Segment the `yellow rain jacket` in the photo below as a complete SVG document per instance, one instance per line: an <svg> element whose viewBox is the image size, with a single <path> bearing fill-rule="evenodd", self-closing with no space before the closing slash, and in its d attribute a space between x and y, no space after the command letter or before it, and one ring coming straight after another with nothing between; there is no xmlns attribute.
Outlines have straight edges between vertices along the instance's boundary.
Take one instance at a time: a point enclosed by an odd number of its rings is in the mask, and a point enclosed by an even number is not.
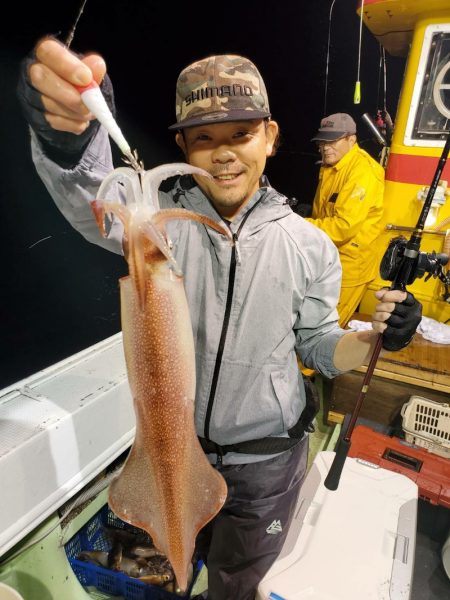
<svg viewBox="0 0 450 600"><path fill-rule="evenodd" d="M382 230L381 219L383 213L384 169L366 152L356 143L341 159L337 164L331 167L320 167L319 182L313 204L312 218L307 219L328 234L338 248L343 272L342 279L342 287L350 287L366 283L375 278L379 264L374 252L373 242Z"/></svg>

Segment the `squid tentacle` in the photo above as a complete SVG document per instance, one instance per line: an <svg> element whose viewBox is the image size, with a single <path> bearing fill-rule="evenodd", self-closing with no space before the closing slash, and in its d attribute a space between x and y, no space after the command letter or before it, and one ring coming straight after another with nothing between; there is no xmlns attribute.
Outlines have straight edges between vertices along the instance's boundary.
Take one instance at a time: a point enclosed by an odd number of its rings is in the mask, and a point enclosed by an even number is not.
<svg viewBox="0 0 450 600"><path fill-rule="evenodd" d="M116 198L117 196L117 185L122 185L124 188L124 194L126 199L126 203L129 207L134 204L142 205L142 191L138 173L134 169L127 167L119 167L107 176L103 181L97 193L97 198L107 198L109 192L112 187Z"/></svg>
<svg viewBox="0 0 450 600"><path fill-rule="evenodd" d="M162 209L160 210L152 216L152 222L158 226L162 226L168 221L177 219L184 220L193 220L206 225L217 231L232 241L232 234L230 230L209 217L181 208L173 208L169 209Z"/></svg>
<svg viewBox="0 0 450 600"><path fill-rule="evenodd" d="M212 177L208 172L204 170L185 163L173 163L166 165L162 165L146 172L142 179L142 193L145 203L150 203L155 210L155 212L160 209L158 195L158 190L162 181L170 177L187 174L197 174L211 179Z"/></svg>

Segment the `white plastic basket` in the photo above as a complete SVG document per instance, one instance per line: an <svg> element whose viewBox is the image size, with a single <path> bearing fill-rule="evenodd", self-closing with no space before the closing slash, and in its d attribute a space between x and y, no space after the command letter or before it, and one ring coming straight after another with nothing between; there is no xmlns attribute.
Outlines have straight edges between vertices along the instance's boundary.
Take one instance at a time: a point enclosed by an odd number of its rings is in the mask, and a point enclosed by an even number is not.
<svg viewBox="0 0 450 600"><path fill-rule="evenodd" d="M403 420L402 424L405 435L406 441L427 449L428 451L439 455L448 458L450 457L450 405L437 402L418 396L411 396L408 402L403 405L401 412Z"/></svg>

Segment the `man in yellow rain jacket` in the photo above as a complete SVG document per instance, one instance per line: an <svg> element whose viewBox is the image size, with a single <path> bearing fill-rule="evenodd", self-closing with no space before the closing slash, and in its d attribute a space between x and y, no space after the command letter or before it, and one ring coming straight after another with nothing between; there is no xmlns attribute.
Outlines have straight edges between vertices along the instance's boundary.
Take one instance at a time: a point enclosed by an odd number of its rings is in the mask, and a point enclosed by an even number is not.
<svg viewBox="0 0 450 600"><path fill-rule="evenodd" d="M366 152L358 146L356 138L356 125L351 116L345 113L337 113L324 118L316 135L312 140L316 142L321 153L322 165L319 175L319 181L313 204L312 218L307 219L328 234L338 249L343 271L341 292L337 309L339 313L340 325L344 327L359 304L368 285L376 276L378 265L373 243L382 229L381 220L383 209L384 179L384 169Z"/></svg>

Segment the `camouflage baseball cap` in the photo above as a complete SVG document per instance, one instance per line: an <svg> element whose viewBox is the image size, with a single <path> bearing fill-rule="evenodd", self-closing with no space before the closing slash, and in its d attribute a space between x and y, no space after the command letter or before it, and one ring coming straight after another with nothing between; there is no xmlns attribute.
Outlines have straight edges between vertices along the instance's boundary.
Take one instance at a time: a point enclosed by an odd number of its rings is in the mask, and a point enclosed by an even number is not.
<svg viewBox="0 0 450 600"><path fill-rule="evenodd" d="M264 82L256 66L249 59L236 55L220 55L205 58L186 67L180 74L177 82L176 95L176 114L177 122L168 128L175 130L207 123L218 123L228 121L246 120L270 117L270 112L267 93Z"/></svg>
<svg viewBox="0 0 450 600"><path fill-rule="evenodd" d="M348 135L356 134L356 123L350 115L346 113L337 113L328 116L322 119L318 131L311 141L321 142L334 141Z"/></svg>

